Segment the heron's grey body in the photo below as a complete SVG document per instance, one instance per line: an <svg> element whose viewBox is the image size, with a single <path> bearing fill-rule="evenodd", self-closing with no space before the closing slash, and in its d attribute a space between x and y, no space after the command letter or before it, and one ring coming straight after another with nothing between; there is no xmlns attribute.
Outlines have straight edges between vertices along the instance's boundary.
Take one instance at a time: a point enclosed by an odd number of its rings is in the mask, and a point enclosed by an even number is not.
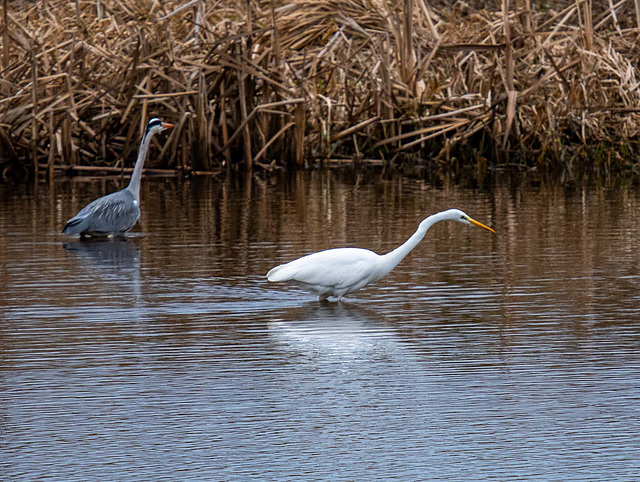
<svg viewBox="0 0 640 482"><path fill-rule="evenodd" d="M128 187L120 191L115 192L95 200L82 209L78 214L67 222L62 232L68 234L76 234L96 236L123 235L136 223L140 216L139 202L132 191Z"/></svg>
<svg viewBox="0 0 640 482"><path fill-rule="evenodd" d="M149 123L140 145L139 153L129 185L124 189L97 199L86 206L75 216L68 221L62 231L66 234L79 234L83 236L121 236L134 226L140 216L140 200L139 193L143 167L151 139L155 133L174 126L153 118Z"/></svg>

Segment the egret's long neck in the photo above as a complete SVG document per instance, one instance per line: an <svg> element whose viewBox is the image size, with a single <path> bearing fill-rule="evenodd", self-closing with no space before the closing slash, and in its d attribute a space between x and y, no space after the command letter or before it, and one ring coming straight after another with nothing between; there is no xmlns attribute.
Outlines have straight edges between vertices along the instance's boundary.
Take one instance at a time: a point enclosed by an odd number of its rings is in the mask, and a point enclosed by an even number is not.
<svg viewBox="0 0 640 482"><path fill-rule="evenodd" d="M385 267L390 271L402 261L417 245L425 236L432 225L441 220L439 216L442 213L439 213L428 217L422 221L416 231L407 241L397 248L390 252L384 255Z"/></svg>
<svg viewBox="0 0 640 482"><path fill-rule="evenodd" d="M144 164L147 156L147 152L154 133L148 132L143 138L140 145L138 156L130 182L127 188L132 191L136 200L139 201L139 195L141 178Z"/></svg>

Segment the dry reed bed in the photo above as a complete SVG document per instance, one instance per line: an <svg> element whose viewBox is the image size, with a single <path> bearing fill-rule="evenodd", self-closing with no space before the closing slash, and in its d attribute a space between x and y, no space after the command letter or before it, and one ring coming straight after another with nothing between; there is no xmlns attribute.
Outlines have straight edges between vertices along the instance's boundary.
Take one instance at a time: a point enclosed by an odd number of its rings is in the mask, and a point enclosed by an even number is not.
<svg viewBox="0 0 640 482"><path fill-rule="evenodd" d="M150 117L162 117L178 127L156 143L149 166L188 171L218 172L225 167L260 165L267 168L319 159L375 159L383 162L415 158L448 162L458 149L465 149L474 163L569 161L597 146L623 145L633 155L640 111L639 66L640 0L608 0L607 7L594 11L591 0L568 2L565 9L538 11L526 0L503 2L502 10L476 10L459 1L453 8L430 7L430 0L321 0L201 1L45 0L37 3L2 0L0 103L0 162L4 170L21 166L49 171L76 166L121 168L132 164L142 130ZM629 160L617 149L605 149L605 162L619 166Z"/></svg>

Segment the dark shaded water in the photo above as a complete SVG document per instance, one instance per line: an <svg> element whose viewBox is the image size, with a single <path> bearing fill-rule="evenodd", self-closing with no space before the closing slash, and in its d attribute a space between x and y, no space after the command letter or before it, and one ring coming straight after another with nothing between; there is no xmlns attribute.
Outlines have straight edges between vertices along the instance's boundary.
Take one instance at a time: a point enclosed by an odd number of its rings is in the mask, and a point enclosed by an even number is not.
<svg viewBox="0 0 640 482"><path fill-rule="evenodd" d="M288 179L184 182L148 179L143 182L142 220L127 240L86 244L58 234L65 221L87 202L118 187L114 181L67 181L35 189L0 186L0 386L0 480L237 480L250 478L360 480L486 479L593 480L632 479L640 473L640 272L639 235L640 193L634 188L569 190L544 184L497 182L485 192L448 185L439 188L408 179L378 180L340 174L300 173ZM263 275L273 266L312 251L339 246L361 246L383 253L406 239L427 214L455 206L499 231L497 235L455 223L439 223L397 269L377 284L348 297L346 304L324 303L297 289L267 283Z"/></svg>

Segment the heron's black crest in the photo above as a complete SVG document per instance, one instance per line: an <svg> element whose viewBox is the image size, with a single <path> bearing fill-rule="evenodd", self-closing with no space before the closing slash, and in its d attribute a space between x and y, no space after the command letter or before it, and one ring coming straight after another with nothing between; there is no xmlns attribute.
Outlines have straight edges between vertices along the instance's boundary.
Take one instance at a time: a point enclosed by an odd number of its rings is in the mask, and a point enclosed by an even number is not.
<svg viewBox="0 0 640 482"><path fill-rule="evenodd" d="M151 128L162 125L162 121L161 120L157 118L154 118L149 121L145 134L145 137L149 132Z"/></svg>

